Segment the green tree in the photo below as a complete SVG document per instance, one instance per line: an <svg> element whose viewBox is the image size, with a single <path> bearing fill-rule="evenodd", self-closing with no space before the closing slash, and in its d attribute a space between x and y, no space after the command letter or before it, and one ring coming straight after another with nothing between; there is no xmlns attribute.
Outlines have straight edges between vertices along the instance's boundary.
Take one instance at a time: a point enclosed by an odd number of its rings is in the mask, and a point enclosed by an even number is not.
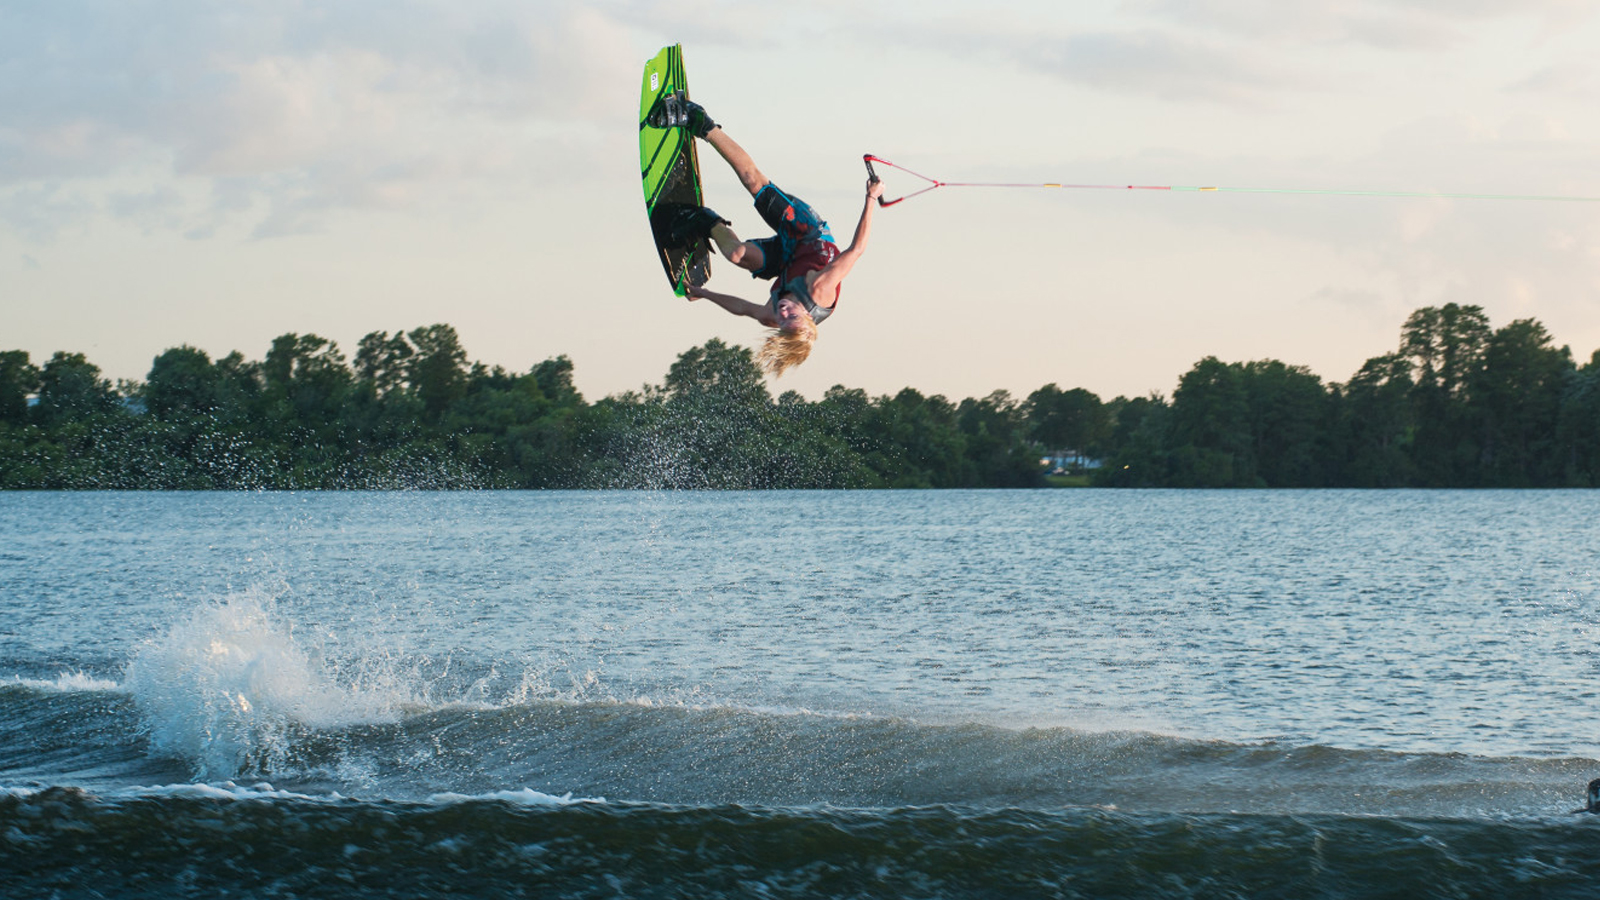
<svg viewBox="0 0 1600 900"><path fill-rule="evenodd" d="M412 330L408 335L415 351L407 362L407 375L411 388L422 402L427 419L434 422L441 420L448 409L466 395L468 376L467 356L453 327L442 323Z"/></svg>
<svg viewBox="0 0 1600 900"><path fill-rule="evenodd" d="M1343 389L1340 409L1345 452L1339 483L1357 487L1400 487L1410 485L1415 477L1415 467L1411 457L1415 428L1414 418L1412 362L1398 352L1368 359Z"/></svg>
<svg viewBox="0 0 1600 900"><path fill-rule="evenodd" d="M320 425L335 420L341 403L346 399L352 380L343 355L334 342L313 334L300 335L291 333L275 338L261 367L264 383L264 393L268 401L287 404L286 414L291 418L297 417Z"/></svg>
<svg viewBox="0 0 1600 900"><path fill-rule="evenodd" d="M1480 433L1471 396L1492 329L1481 307L1452 304L1416 310L1403 326L1400 354L1412 363L1416 381L1412 393L1415 408L1414 459L1421 486L1474 486L1480 483Z"/></svg>
<svg viewBox="0 0 1600 900"><path fill-rule="evenodd" d="M31 363L29 354L24 350L0 351L0 423L19 425L26 422L28 415L28 397L40 388L40 370Z"/></svg>
<svg viewBox="0 0 1600 900"><path fill-rule="evenodd" d="M1180 486L1219 487L1266 487L1317 486L1328 483L1330 470L1334 468L1328 434L1336 419L1334 405L1320 379L1305 368L1272 360L1227 364L1207 356L1182 377L1173 399L1171 422L1171 475Z"/></svg>
<svg viewBox="0 0 1600 900"><path fill-rule="evenodd" d="M735 407L765 406L771 402L761 371L754 361L752 352L747 348L727 345L719 339L712 339L702 346L685 351L671 366L663 385L671 401L694 405L710 403Z"/></svg>
<svg viewBox="0 0 1600 900"><path fill-rule="evenodd" d="M1600 486L1600 350L1596 350L1588 363L1573 373L1562 396L1557 438L1561 449L1562 483L1575 486L1590 487Z"/></svg>
<svg viewBox="0 0 1600 900"><path fill-rule="evenodd" d="M165 351L155 358L142 390L142 395L147 411L158 418L210 414L221 406L221 375L203 350L185 345Z"/></svg>
<svg viewBox="0 0 1600 900"><path fill-rule="evenodd" d="M358 384L379 399L385 398L407 387L410 360L415 351L403 332L397 332L392 336L386 331L374 331L360 339L354 362L354 373Z"/></svg>
<svg viewBox="0 0 1600 900"><path fill-rule="evenodd" d="M860 435L851 443L868 448L865 461L884 483L891 487L940 488L975 486L976 474L968 456L968 441L961 429L956 406L940 395L928 397L911 388L904 388L893 397L882 397L870 404L860 425ZM857 398L837 389L830 402L837 405Z"/></svg>
<svg viewBox="0 0 1600 900"><path fill-rule="evenodd" d="M993 487L1035 487L1043 484L1043 472L1038 463L1039 456L1028 437L1027 423L1022 408L1006 390L996 390L983 398L963 400L957 407L957 419L964 437L971 474L970 486Z"/></svg>
<svg viewBox="0 0 1600 900"><path fill-rule="evenodd" d="M66 421L79 420L110 412L118 406L119 399L110 381L101 377L101 370L80 353L57 352L40 368L38 398L33 417L42 424L53 425Z"/></svg>
<svg viewBox="0 0 1600 900"><path fill-rule="evenodd" d="M1429 307L1417 310L1408 318L1402 329L1401 354L1415 365L1417 387L1424 391L1436 391L1447 398L1460 399L1471 384L1484 355L1491 330L1487 317L1480 306L1466 306L1450 303L1440 307Z"/></svg>
<svg viewBox="0 0 1600 900"><path fill-rule="evenodd" d="M539 362L519 382L520 389L543 398L544 410L536 419L510 427L506 434L507 451L517 472L518 483L526 487L586 486L589 466L583 455L581 444L586 406L573 381L574 367L569 357L563 355Z"/></svg>
<svg viewBox="0 0 1600 900"><path fill-rule="evenodd" d="M1128 487L1154 487L1169 484L1169 452L1167 448L1171 408L1161 395L1154 393L1148 396L1135 398L1117 397L1107 404L1107 412L1112 424L1104 466L1094 474L1094 483L1103 486Z"/></svg>
<svg viewBox="0 0 1600 900"><path fill-rule="evenodd" d="M1246 363L1238 368L1245 388L1251 444L1250 454L1258 481L1272 487L1318 487L1327 485L1337 467L1329 438L1337 420L1336 394L1331 394L1319 378L1303 366L1290 366L1274 359Z"/></svg>
<svg viewBox="0 0 1600 900"><path fill-rule="evenodd" d="M1024 403L1024 411L1031 436L1047 451L1073 450L1081 455L1085 452L1097 453L1108 434L1111 423L1107 409L1098 396L1081 387L1063 391L1052 383L1032 392Z"/></svg>
<svg viewBox="0 0 1600 900"><path fill-rule="evenodd" d="M1255 465L1248 398L1241 370L1238 366L1223 363L1215 357L1205 357L1181 377L1172 402L1169 439L1171 443L1171 476L1176 487L1252 487L1260 484Z"/></svg>
<svg viewBox="0 0 1600 900"><path fill-rule="evenodd" d="M785 473L773 482L770 461L784 450L777 417L751 350L714 340L683 352L669 370L662 386L610 397L596 404L580 424L579 438L597 457L588 474L600 486L688 489L804 486L808 473Z"/></svg>
<svg viewBox="0 0 1600 900"><path fill-rule="evenodd" d="M558 407L569 408L577 407L583 405L583 398L573 384L574 366L570 358L564 354L536 364L530 373L536 381L543 395Z"/></svg>
<svg viewBox="0 0 1600 900"><path fill-rule="evenodd" d="M1561 484L1566 466L1556 444L1563 398L1575 369L1568 347L1555 348L1545 327L1532 319L1516 320L1495 331L1486 343L1480 368L1475 374L1471 394L1477 413L1473 418L1481 424L1481 463L1484 483L1509 487Z"/></svg>
<svg viewBox="0 0 1600 900"><path fill-rule="evenodd" d="M283 488L345 487L348 461L354 449L344 419L354 380L336 343L313 334L300 335L291 333L276 338L260 366L262 385L257 403L260 411L252 427L260 444L254 452L263 462L264 486Z"/></svg>

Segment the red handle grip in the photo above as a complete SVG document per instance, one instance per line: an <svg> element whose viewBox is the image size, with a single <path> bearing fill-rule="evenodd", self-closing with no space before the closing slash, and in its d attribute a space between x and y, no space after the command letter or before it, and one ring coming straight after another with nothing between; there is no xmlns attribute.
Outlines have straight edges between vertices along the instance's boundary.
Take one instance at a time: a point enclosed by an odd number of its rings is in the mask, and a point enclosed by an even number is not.
<svg viewBox="0 0 1600 900"><path fill-rule="evenodd" d="M873 164L874 161L883 162L887 163L887 161L869 154L864 154L863 159L870 181L875 182L880 180L875 171ZM901 198L891 201L887 201L880 195L878 199L880 207L887 207L900 202L906 198Z"/></svg>

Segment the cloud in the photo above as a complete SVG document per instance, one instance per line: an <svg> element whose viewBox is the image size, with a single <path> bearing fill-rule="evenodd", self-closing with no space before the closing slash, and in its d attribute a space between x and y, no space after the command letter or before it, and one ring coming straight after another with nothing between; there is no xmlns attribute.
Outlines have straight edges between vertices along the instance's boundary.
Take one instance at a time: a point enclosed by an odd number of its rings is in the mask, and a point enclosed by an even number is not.
<svg viewBox="0 0 1600 900"><path fill-rule="evenodd" d="M56 183L24 186L8 192L0 192L0 222L6 222L19 234L35 242L48 242L54 240L73 223L81 222L95 211L96 205L81 192Z"/></svg>
<svg viewBox="0 0 1600 900"><path fill-rule="evenodd" d="M902 21L878 30L890 41L912 49L935 52L952 61L1003 61L1083 88L1178 103L1201 102L1251 112L1283 110L1294 92L1333 95L1357 84L1372 89L1378 50L1397 64L1407 64L1410 56L1484 47L1503 41L1509 26L1530 22L1542 27L1544 40L1564 36L1598 9L1590 0L1315 0L1287 3L1277 0L1122 0L1110 16L1091 12L1042 15L996 10L984 13L931 11L914 26ZM1572 79L1577 73L1564 69L1548 77Z"/></svg>
<svg viewBox="0 0 1600 900"><path fill-rule="evenodd" d="M148 230L169 229L182 226L182 212L186 204L185 199L179 191L169 185L161 185L148 190L134 191L113 191L109 196L107 204L111 212L119 217L136 221Z"/></svg>
<svg viewBox="0 0 1600 900"><path fill-rule="evenodd" d="M1149 96L1171 101L1197 101L1248 108L1268 107L1282 91L1316 86L1318 80L1282 60L1276 60L1232 42L1191 35L1164 28L1080 31L1042 28L1035 22L1025 27L1012 20L947 19L893 33L892 39L905 46L938 53L952 60L995 59L1081 87L1113 93Z"/></svg>
<svg viewBox="0 0 1600 900"><path fill-rule="evenodd" d="M1268 0L1132 0L1130 8L1166 21L1249 39L1265 39L1304 44L1355 42L1390 49L1415 48L1435 49L1451 44L1459 35L1453 23L1405 9L1381 9L1379 4L1357 2L1333 4L1272 2Z"/></svg>
<svg viewBox="0 0 1600 900"><path fill-rule="evenodd" d="M215 5L191 0L55 0L51 3L0 5L0 192L60 179L125 177L230 180L230 193L245 181L266 205L298 211L279 220L305 222L320 208L405 205L425 196L488 183L577 132L596 132L612 116L610 84L632 82L638 64L618 22L582 3L497 0L464 5L418 0L358 0L337 4L288 4L258 0ZM130 209L111 197L101 205L114 215ZM249 208L235 202L208 211L217 215Z"/></svg>
<svg viewBox="0 0 1600 900"><path fill-rule="evenodd" d="M1305 80L1248 52L1208 42L1178 37L1160 31L1145 30L1134 32L1073 35L1062 40L1041 40L1021 47L1020 60L1034 68L1084 86L1119 92L1146 94L1169 100L1199 100L1234 105L1255 105L1265 102L1273 92Z"/></svg>
<svg viewBox="0 0 1600 900"><path fill-rule="evenodd" d="M1600 73L1590 64L1567 62L1546 67L1523 79L1508 86L1507 90L1514 93L1540 94L1581 99L1593 99L1600 96Z"/></svg>
<svg viewBox="0 0 1600 900"><path fill-rule="evenodd" d="M1585 0L1312 0L1290 3L1279 0L1126 0L1127 9L1165 21L1253 40L1273 40L1293 44L1359 44L1390 51L1441 50L1459 45L1468 38L1468 27L1495 19L1522 18L1539 20L1549 32L1566 28L1591 15L1593 6Z"/></svg>

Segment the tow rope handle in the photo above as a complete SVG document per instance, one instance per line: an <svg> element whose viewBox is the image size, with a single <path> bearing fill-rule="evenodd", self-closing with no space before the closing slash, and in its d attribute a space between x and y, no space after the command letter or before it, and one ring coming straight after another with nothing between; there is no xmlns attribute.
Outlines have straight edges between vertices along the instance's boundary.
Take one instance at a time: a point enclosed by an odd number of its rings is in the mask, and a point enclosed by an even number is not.
<svg viewBox="0 0 1600 900"><path fill-rule="evenodd" d="M864 154L863 159L869 178L869 182L878 182L880 180L873 166L873 162L878 159L870 154ZM899 202L901 200L885 201L881 193L877 199L880 207L886 207Z"/></svg>
<svg viewBox="0 0 1600 900"><path fill-rule="evenodd" d="M877 163L904 171L924 181L930 182L928 186L912 193L892 200L886 200L881 194L878 198L880 207L887 207L895 205L920 194L942 186L942 183L902 168L889 161L871 154L863 154L863 160L871 181L880 181L872 164Z"/></svg>

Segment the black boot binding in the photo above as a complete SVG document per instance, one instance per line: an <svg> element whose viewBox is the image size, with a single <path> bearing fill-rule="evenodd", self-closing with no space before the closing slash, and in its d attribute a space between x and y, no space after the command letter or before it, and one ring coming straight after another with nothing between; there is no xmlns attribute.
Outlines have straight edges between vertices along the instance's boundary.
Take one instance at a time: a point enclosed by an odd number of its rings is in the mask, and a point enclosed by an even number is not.
<svg viewBox="0 0 1600 900"><path fill-rule="evenodd" d="M718 127L703 107L688 100L681 91L661 96L646 116L646 123L655 128L686 127L694 134L702 139L708 136L711 130Z"/></svg>

